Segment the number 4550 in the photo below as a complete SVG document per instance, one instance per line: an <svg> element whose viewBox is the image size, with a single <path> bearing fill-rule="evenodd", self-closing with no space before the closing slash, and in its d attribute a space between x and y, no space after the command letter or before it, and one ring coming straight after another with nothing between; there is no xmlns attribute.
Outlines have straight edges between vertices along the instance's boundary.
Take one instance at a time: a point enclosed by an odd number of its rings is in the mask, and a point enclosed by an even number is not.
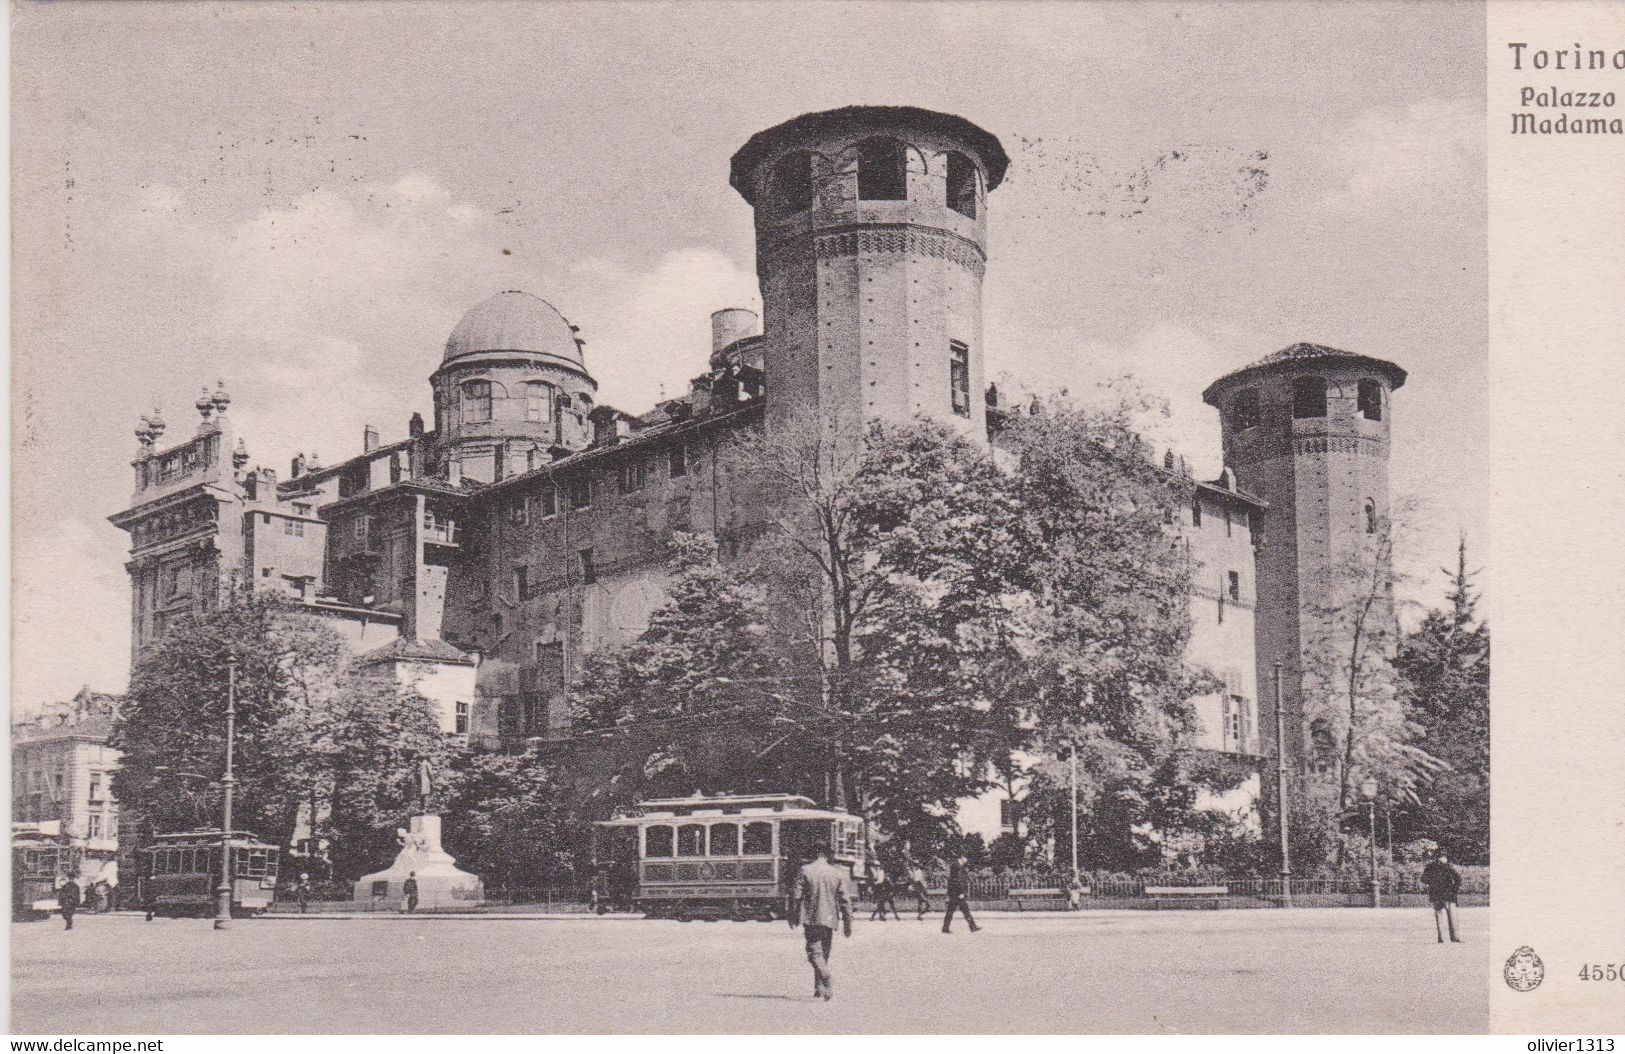
<svg viewBox="0 0 1625 1054"><path fill-rule="evenodd" d="M1608 964L1602 965L1589 964L1583 965L1579 974L1579 979L1583 981L1612 981L1625 979L1625 966L1618 964Z"/></svg>

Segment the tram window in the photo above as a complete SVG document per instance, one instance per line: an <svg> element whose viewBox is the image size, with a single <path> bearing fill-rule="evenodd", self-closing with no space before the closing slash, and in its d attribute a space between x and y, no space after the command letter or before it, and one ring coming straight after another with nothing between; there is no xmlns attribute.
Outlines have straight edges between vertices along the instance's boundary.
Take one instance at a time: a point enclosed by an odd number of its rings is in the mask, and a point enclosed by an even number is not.
<svg viewBox="0 0 1625 1054"><path fill-rule="evenodd" d="M753 822L745 825L743 841L743 856L772 856L772 824L768 822Z"/></svg>
<svg viewBox="0 0 1625 1054"><path fill-rule="evenodd" d="M665 825L651 825L645 829L645 856L667 858L673 856L673 828Z"/></svg>
<svg viewBox="0 0 1625 1054"><path fill-rule="evenodd" d="M678 827L677 850L677 855L681 857L704 856L705 826L700 824L686 824Z"/></svg>
<svg viewBox="0 0 1625 1054"><path fill-rule="evenodd" d="M731 823L714 824L710 829L710 839L709 856L731 856L738 855L739 849L739 829L737 824Z"/></svg>

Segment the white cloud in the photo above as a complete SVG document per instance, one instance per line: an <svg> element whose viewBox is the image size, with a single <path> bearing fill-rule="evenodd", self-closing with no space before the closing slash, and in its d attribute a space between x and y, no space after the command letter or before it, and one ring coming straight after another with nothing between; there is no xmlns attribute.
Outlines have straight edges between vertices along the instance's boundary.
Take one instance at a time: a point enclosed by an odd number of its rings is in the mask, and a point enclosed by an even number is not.
<svg viewBox="0 0 1625 1054"><path fill-rule="evenodd" d="M1402 106L1382 106L1365 111L1337 132L1335 151L1338 169L1347 173L1343 191L1359 203L1376 199L1399 207L1420 206L1438 198L1460 201L1468 189L1481 183L1484 164L1484 119L1480 105L1470 100L1427 98Z"/></svg>

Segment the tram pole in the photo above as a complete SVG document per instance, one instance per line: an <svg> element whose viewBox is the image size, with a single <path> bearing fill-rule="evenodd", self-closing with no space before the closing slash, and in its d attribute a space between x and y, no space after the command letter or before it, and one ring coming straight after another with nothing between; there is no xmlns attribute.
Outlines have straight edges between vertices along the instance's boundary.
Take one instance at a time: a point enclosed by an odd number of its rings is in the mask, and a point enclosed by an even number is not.
<svg viewBox="0 0 1625 1054"><path fill-rule="evenodd" d="M1278 661L1273 666L1277 759L1278 797L1277 806L1280 847L1280 874L1282 889L1282 906L1292 907L1291 872L1288 807L1288 770L1285 749L1285 723L1283 710L1282 673L1282 663Z"/></svg>
<svg viewBox="0 0 1625 1054"><path fill-rule="evenodd" d="M237 662L234 648L228 652L228 679L225 716L226 722L225 766L221 782L223 789L223 811L221 841L221 862L220 883L217 887L213 928L217 930L229 929L231 918L232 869L231 850L231 837L234 787L236 782L233 770L235 711L235 685Z"/></svg>
<svg viewBox="0 0 1625 1054"><path fill-rule="evenodd" d="M1071 868L1074 885L1079 884L1078 827L1078 793L1076 743L1071 746L1070 755L1071 836Z"/></svg>

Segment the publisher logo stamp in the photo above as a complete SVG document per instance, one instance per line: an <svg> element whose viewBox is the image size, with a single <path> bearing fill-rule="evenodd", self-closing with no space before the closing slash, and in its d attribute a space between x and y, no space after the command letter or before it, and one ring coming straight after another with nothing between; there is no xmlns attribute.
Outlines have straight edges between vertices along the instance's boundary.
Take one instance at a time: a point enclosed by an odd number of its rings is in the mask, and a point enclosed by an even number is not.
<svg viewBox="0 0 1625 1054"><path fill-rule="evenodd" d="M1544 963L1530 946L1520 946L1507 960L1503 971L1505 980L1509 987L1520 992L1532 991L1540 985L1544 977Z"/></svg>

